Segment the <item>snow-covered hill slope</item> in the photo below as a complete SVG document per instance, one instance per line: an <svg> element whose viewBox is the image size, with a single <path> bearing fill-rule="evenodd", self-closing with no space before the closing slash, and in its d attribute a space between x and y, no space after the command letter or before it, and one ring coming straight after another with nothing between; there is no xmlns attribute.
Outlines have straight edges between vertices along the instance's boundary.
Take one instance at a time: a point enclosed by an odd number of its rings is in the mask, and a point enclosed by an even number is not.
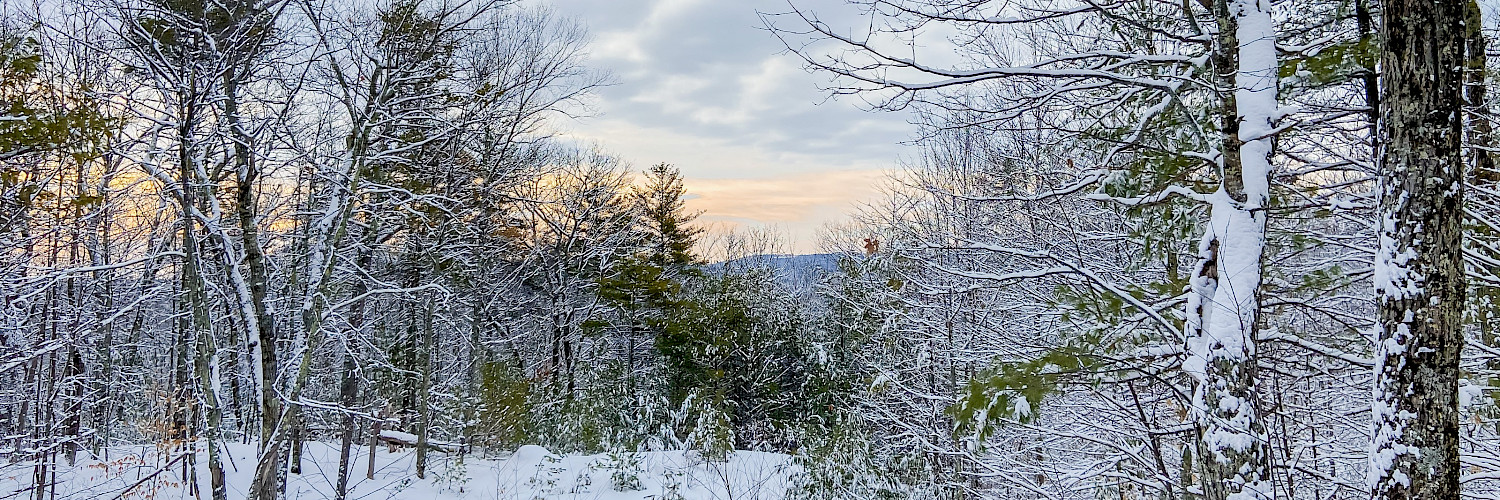
<svg viewBox="0 0 1500 500"><path fill-rule="evenodd" d="M782 499L795 469L787 455L744 451L732 453L727 462L704 461L694 452L648 452L632 454L555 455L538 446L524 446L508 457L487 459L432 453L426 479L417 479L414 470L414 452L408 449L390 453L384 446L377 448L375 479L366 479L368 448L356 446L348 499L476 500L590 499L613 500ZM112 449L109 459L82 459L73 467L59 461L55 486L58 499L143 499L158 500L195 498L183 477L182 454L141 447ZM313 442L306 446L302 475L289 475L287 497L293 499L331 499L338 468L338 451L334 445ZM225 463L229 499L243 499L253 471L254 446L230 443ZM20 463L0 465L0 498L26 497L33 483L33 467ZM197 467L202 498L209 498L207 474L200 453Z"/></svg>

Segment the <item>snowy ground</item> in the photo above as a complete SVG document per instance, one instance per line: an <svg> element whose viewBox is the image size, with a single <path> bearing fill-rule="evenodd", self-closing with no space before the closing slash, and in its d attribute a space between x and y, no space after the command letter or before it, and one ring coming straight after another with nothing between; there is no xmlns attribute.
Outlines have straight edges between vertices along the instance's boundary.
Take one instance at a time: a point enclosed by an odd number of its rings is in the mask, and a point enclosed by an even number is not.
<svg viewBox="0 0 1500 500"><path fill-rule="evenodd" d="M460 464L456 455L432 453L427 480L415 478L413 450L388 451L384 446L377 448L375 479L366 479L368 447L357 447L350 480L350 500L400 499L425 500L475 499L480 500L583 499L617 500L782 499L793 468L787 455L746 451L734 452L726 463L704 462L695 453L659 452L614 455L556 456L537 446L524 446L508 457L486 460L470 455ZM60 459L55 493L57 499L135 499L158 500L194 498L186 486L180 461L164 467L166 462L180 455L147 447L112 449L108 459L82 459L70 468ZM289 475L287 497L295 499L331 499L338 466L337 447L323 443L307 443L302 475ZM255 446L230 443L225 467L231 499L243 498L252 473ZM32 484L32 468L24 464L0 464L0 498L25 497ZM199 475L203 498L208 498L206 470L199 459Z"/></svg>

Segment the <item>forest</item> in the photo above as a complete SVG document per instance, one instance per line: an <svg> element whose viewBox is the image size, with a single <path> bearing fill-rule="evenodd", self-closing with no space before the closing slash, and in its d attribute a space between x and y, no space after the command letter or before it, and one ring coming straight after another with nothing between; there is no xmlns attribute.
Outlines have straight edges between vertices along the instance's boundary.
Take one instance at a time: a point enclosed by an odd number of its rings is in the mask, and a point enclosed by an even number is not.
<svg viewBox="0 0 1500 500"><path fill-rule="evenodd" d="M711 231L688 206L692 184L674 164L636 165L612 152L559 135L561 123L588 119L591 97L613 78L591 64L589 28L538 0L0 0L0 499L510 498L1071 499L1500 499L1500 186L1489 48L1500 30L1494 5L1473 0L793 0L757 14L765 31L836 97L859 99L871 113L910 112L916 156L898 159L881 195L822 231L822 253L793 256L775 230ZM854 22L818 14L834 4L859 13Z"/></svg>

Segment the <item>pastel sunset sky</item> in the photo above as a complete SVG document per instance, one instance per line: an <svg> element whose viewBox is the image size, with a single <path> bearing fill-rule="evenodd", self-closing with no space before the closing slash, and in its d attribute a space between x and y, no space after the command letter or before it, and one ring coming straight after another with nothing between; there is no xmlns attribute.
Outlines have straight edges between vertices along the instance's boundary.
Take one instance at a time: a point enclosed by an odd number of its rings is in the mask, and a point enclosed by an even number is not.
<svg viewBox="0 0 1500 500"><path fill-rule="evenodd" d="M584 143L594 143L641 168L660 162L675 164L685 173L690 209L704 211L700 220L720 230L738 226L770 226L781 232L793 252L818 252L817 230L826 223L841 221L858 203L878 197L878 185L909 149L901 144L915 133L905 114L867 111L857 97L830 98L819 86L827 84L827 76L805 72L800 59L784 51L783 45L764 28L757 12L785 12L785 0L556 0L549 3L561 15L572 17L586 25L593 36L590 64L613 73L616 84L600 90L591 117L564 123L565 135Z"/></svg>

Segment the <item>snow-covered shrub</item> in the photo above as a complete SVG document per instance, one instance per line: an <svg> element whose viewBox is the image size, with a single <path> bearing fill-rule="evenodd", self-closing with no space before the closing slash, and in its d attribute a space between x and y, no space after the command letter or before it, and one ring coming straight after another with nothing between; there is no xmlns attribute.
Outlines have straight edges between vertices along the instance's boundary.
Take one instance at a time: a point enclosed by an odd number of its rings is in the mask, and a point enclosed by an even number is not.
<svg viewBox="0 0 1500 500"><path fill-rule="evenodd" d="M477 407L474 432L478 444L507 449L525 442L529 425L528 414L529 410L528 397L531 391L530 382L510 362L488 362L481 364L479 386L476 391Z"/></svg>
<svg viewBox="0 0 1500 500"><path fill-rule="evenodd" d="M536 446L522 446L512 458L519 459L533 453L539 453L543 454L536 466L536 471L527 481L530 490L537 492L536 499L543 499L543 494L549 495L555 493L559 483L559 475L565 472L565 468L560 465L562 458L549 452L544 448Z"/></svg>
<svg viewBox="0 0 1500 500"><path fill-rule="evenodd" d="M465 460L465 454L446 454L442 462L442 467L437 470L433 480L443 491L450 491L460 493L464 492L466 483L469 481L468 470Z"/></svg>
<svg viewBox="0 0 1500 500"><path fill-rule="evenodd" d="M864 422L856 416L846 416L834 422L811 424L805 427L798 452L792 462L801 470L793 478L787 496L794 500L828 500L850 498L889 499L904 498L895 482L875 463L868 432L864 427Z"/></svg>
<svg viewBox="0 0 1500 500"><path fill-rule="evenodd" d="M600 469L608 471L610 475L611 488L615 491L638 491L644 489L640 476L644 472L639 453L627 452L611 451L595 465Z"/></svg>

